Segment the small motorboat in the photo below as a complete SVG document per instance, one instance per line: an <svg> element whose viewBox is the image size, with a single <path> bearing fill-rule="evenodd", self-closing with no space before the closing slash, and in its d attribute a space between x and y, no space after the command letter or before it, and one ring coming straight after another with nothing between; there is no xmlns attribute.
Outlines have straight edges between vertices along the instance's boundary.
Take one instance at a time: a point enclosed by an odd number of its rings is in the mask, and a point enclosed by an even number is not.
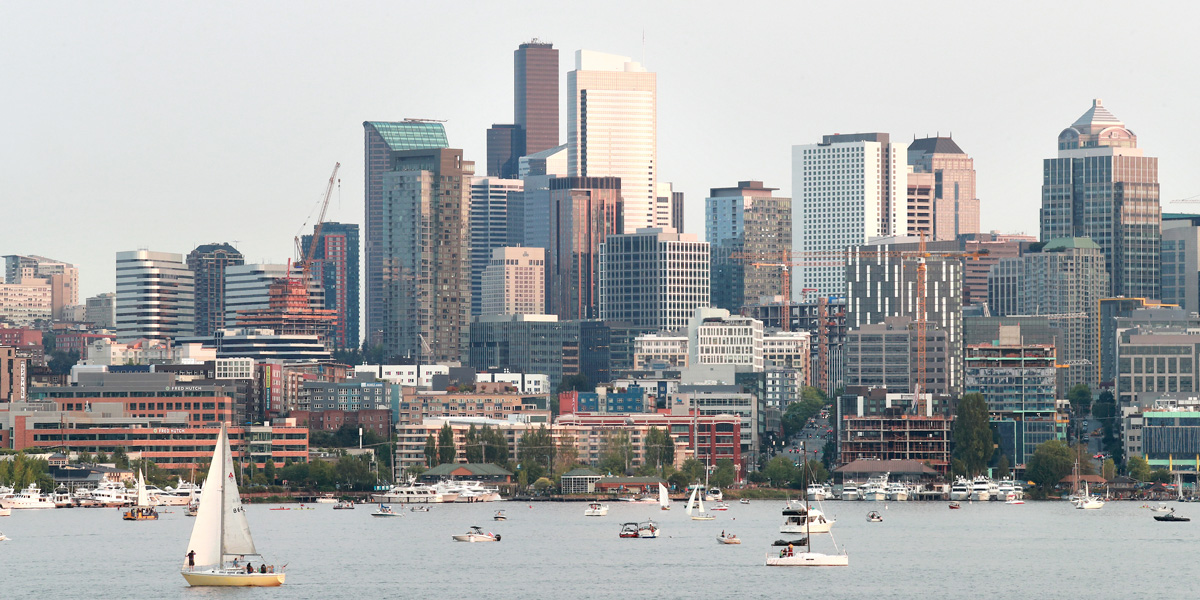
<svg viewBox="0 0 1200 600"><path fill-rule="evenodd" d="M493 519L496 521L506 521L507 517L504 510L500 510L495 513Z"/></svg>
<svg viewBox="0 0 1200 600"><path fill-rule="evenodd" d="M3 532L0 532L0 542L5 541L9 539Z"/></svg>
<svg viewBox="0 0 1200 600"><path fill-rule="evenodd" d="M267 510L274 511L283 511L292 510L288 507L284 507L280 506L282 507L271 508Z"/></svg>
<svg viewBox="0 0 1200 600"><path fill-rule="evenodd" d="M500 535L489 532L484 532L480 526L471 526L465 534L452 536L454 541L463 542L498 542L502 539Z"/></svg>
<svg viewBox="0 0 1200 600"><path fill-rule="evenodd" d="M354 502L349 500L342 500L336 504L333 508L335 510L353 510L355 507Z"/></svg>
<svg viewBox="0 0 1200 600"><path fill-rule="evenodd" d="M1172 508L1168 514L1162 515L1155 515L1153 517L1156 521L1167 522L1189 522L1191 518L1177 516Z"/></svg>
<svg viewBox="0 0 1200 600"><path fill-rule="evenodd" d="M414 506L410 508L410 512L430 512L430 508L427 506Z"/></svg>
<svg viewBox="0 0 1200 600"><path fill-rule="evenodd" d="M402 517L404 513L393 511L389 505L380 504L378 510L370 514L374 517Z"/></svg>
<svg viewBox="0 0 1200 600"><path fill-rule="evenodd" d="M609 507L606 505L598 503L590 503L585 511L585 516L594 517L602 517L607 515Z"/></svg>
<svg viewBox="0 0 1200 600"><path fill-rule="evenodd" d="M746 498L743 498L739 500L739 503L744 505L749 504L750 504L750 500Z"/></svg>
<svg viewBox="0 0 1200 600"><path fill-rule="evenodd" d="M960 503L956 501L951 501L949 504L949 508L952 509L960 509L961 507Z"/></svg>
<svg viewBox="0 0 1200 600"><path fill-rule="evenodd" d="M651 520L644 522L638 524L638 538L658 538L660 534L660 530L655 522Z"/></svg>
<svg viewBox="0 0 1200 600"><path fill-rule="evenodd" d="M714 511L727 511L730 507L728 503L723 502L719 502L711 509Z"/></svg>
<svg viewBox="0 0 1200 600"><path fill-rule="evenodd" d="M1164 503L1161 503L1157 506L1151 508L1152 512L1158 512L1162 513L1173 512L1173 509L1169 507Z"/></svg>
<svg viewBox="0 0 1200 600"><path fill-rule="evenodd" d="M868 522L882 522L883 520L882 515L877 511L870 511L866 516Z"/></svg>
<svg viewBox="0 0 1200 600"><path fill-rule="evenodd" d="M740 545L741 541L735 534L722 532L717 538L718 543L725 545Z"/></svg>
<svg viewBox="0 0 1200 600"><path fill-rule="evenodd" d="M1013 498L1012 499L1006 500L1005 503L1011 505L1024 505L1025 501L1021 499Z"/></svg>
<svg viewBox="0 0 1200 600"><path fill-rule="evenodd" d="M619 534L619 538L639 538L639 524L636 522L629 522L623 524Z"/></svg>

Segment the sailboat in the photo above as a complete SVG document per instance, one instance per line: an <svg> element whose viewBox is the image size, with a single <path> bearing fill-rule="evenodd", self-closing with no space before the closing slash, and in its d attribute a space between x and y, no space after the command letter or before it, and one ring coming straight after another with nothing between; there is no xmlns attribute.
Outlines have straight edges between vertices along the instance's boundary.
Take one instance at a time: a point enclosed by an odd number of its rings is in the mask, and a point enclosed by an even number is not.
<svg viewBox="0 0 1200 600"><path fill-rule="evenodd" d="M1101 509L1105 503L1100 497L1091 495L1086 481L1085 480L1083 495L1078 495L1074 502L1076 509L1093 510ZM1077 455L1074 471L1076 488L1078 487L1079 477L1079 459Z"/></svg>
<svg viewBox="0 0 1200 600"><path fill-rule="evenodd" d="M715 517L705 511L703 503L703 496L698 494L699 490L699 486L692 486L692 493L689 499L689 502L685 512L694 520L706 521L715 519ZM699 511L693 514L693 504Z"/></svg>
<svg viewBox="0 0 1200 600"><path fill-rule="evenodd" d="M182 575L191 586L242 586L261 587L283 585L286 573L275 572L274 566L253 567L253 561L241 562L248 557L261 557L255 547L249 528L245 510L240 501L226 425L222 423L208 474L200 496L199 509L188 546L188 558L181 570Z"/></svg>
<svg viewBox="0 0 1200 600"><path fill-rule="evenodd" d="M667 489L664 485L660 483L659 486L659 491L658 500L660 505L660 509L665 511L670 510L670 501L668 495Z"/></svg>
<svg viewBox="0 0 1200 600"><path fill-rule="evenodd" d="M811 545L812 536L819 535L814 528L800 540L789 542L779 550L778 554L768 553L766 559L766 566L848 566L848 556L843 548L838 554L825 554L812 552ZM807 515L812 510L808 503L806 494L804 511ZM837 545L830 530L823 533L829 535L836 551ZM794 545L803 544L803 552L795 552ZM802 443L801 455L806 455L804 446Z"/></svg>
<svg viewBox="0 0 1200 600"><path fill-rule="evenodd" d="M135 521L150 520L158 520L158 514L151 502L145 486L143 471L139 469L136 487L136 494L137 502L135 506L123 514L123 520Z"/></svg>

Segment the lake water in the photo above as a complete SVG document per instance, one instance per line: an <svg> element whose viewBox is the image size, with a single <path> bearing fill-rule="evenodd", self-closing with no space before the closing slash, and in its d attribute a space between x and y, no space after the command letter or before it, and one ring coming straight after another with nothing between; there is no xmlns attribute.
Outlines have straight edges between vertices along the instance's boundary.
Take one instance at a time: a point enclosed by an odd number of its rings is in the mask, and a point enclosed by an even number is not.
<svg viewBox="0 0 1200 600"><path fill-rule="evenodd" d="M272 589L188 588L179 573L193 521L176 508L156 522L124 522L114 509L20 511L0 519L0 529L12 539L0 543L0 598L223 598L375 599L380 598L822 598L996 598L1074 596L1092 598L1193 597L1200 566L1193 556L1200 547L1200 504L1179 504L1179 514L1198 519L1190 523L1158 523L1139 502L1112 502L1099 511L1081 511L1064 502L963 504L962 510L949 511L944 503L826 502L826 512L839 519L833 534L850 552L849 568L769 568L762 565L770 543L779 538L781 501L758 500L749 505L734 504L714 521L689 521L680 502L667 513L652 505L611 504L607 518L584 518L582 503L515 503L434 505L430 512L389 519L371 518L371 504L340 512L324 504L307 511L269 511L265 504L247 508L258 548L275 564L289 563L287 585ZM658 539L618 539L621 522L655 518L665 536ZM500 543L456 543L450 538L474 524L503 535ZM722 546L714 538L724 529L743 539L741 546ZM867 523L864 515L874 508L884 515L884 523ZM506 509L510 520L496 523L491 517L497 509ZM818 551L828 551L829 536L815 536Z"/></svg>

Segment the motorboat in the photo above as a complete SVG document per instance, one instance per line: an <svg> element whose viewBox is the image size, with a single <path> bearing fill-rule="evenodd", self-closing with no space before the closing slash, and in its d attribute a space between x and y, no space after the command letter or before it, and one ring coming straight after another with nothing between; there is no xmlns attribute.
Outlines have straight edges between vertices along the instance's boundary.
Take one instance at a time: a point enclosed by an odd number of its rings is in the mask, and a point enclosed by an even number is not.
<svg viewBox="0 0 1200 600"><path fill-rule="evenodd" d="M969 500L971 492L971 482L964 478L960 477L951 485L950 500L957 501Z"/></svg>
<svg viewBox="0 0 1200 600"><path fill-rule="evenodd" d="M452 501L461 503L490 502L502 500L498 488L485 486L477 481L464 481L451 482L443 481L434 487L440 491L444 488L449 493L457 492L457 496L452 500L444 499L443 501L448 502Z"/></svg>
<svg viewBox="0 0 1200 600"><path fill-rule="evenodd" d="M741 498L739 501L740 504L746 505L750 504L750 500L746 498Z"/></svg>
<svg viewBox="0 0 1200 600"><path fill-rule="evenodd" d="M55 508L55 504L50 497L42 493L39 487L35 484L30 483L24 490L7 495L3 498L0 498L0 507L11 509L50 509Z"/></svg>
<svg viewBox="0 0 1200 600"><path fill-rule="evenodd" d="M1020 499L1020 494L1018 493L1016 484L1012 479L1007 477L1001 479L997 484L997 499L1007 502L1014 500Z"/></svg>
<svg viewBox="0 0 1200 600"><path fill-rule="evenodd" d="M1190 518L1177 516L1174 511L1174 509L1170 509L1170 512L1164 515L1154 515L1154 520L1162 522L1186 522L1190 521Z"/></svg>
<svg viewBox="0 0 1200 600"><path fill-rule="evenodd" d="M717 537L718 543L725 545L740 545L741 541L735 534L731 533L723 533Z"/></svg>
<svg viewBox="0 0 1200 600"><path fill-rule="evenodd" d="M638 538L658 538L660 534L660 530L653 520L638 523Z"/></svg>
<svg viewBox="0 0 1200 600"><path fill-rule="evenodd" d="M989 479L980 475L972 481L970 491L969 500L974 501L988 501L991 497L990 487L991 483Z"/></svg>
<svg viewBox="0 0 1200 600"><path fill-rule="evenodd" d="M355 506L354 502L350 500L342 500L337 503L333 508L335 510L354 510Z"/></svg>
<svg viewBox="0 0 1200 600"><path fill-rule="evenodd" d="M635 522L623 523L619 534L619 538L626 538L630 539L639 538L639 523Z"/></svg>
<svg viewBox="0 0 1200 600"><path fill-rule="evenodd" d="M790 504L783 509L784 522L780 529L780 533L801 533L805 534L822 533L828 533L836 521L827 518L821 510L806 505L793 508Z"/></svg>
<svg viewBox="0 0 1200 600"><path fill-rule="evenodd" d="M337 504L338 500L333 493L327 493L318 497L315 501L315 503L320 504Z"/></svg>
<svg viewBox="0 0 1200 600"><path fill-rule="evenodd" d="M822 484L812 484L807 487L806 494L808 501L822 501L831 496L831 492L827 486Z"/></svg>
<svg viewBox="0 0 1200 600"><path fill-rule="evenodd" d="M856 501L862 499L857 483L853 481L849 481L843 483L840 499L844 501Z"/></svg>
<svg viewBox="0 0 1200 600"><path fill-rule="evenodd" d="M863 500L870 501L885 501L888 484L888 472L878 477L874 477L869 479L867 484L860 489L860 493Z"/></svg>
<svg viewBox="0 0 1200 600"><path fill-rule="evenodd" d="M420 506L414 506L410 507L410 512L430 512L430 507L426 505L422 505Z"/></svg>
<svg viewBox="0 0 1200 600"><path fill-rule="evenodd" d="M136 491L137 504L129 510L123 513L122 520L133 521L139 521L158 520L159 516L154 506L150 500L149 495L142 472L139 468Z"/></svg>
<svg viewBox="0 0 1200 600"><path fill-rule="evenodd" d="M711 509L714 511L727 511L730 507L730 505L724 502L719 502Z"/></svg>
<svg viewBox="0 0 1200 600"><path fill-rule="evenodd" d="M951 501L949 504L949 509L961 509L961 504L957 501Z"/></svg>
<svg viewBox="0 0 1200 600"><path fill-rule="evenodd" d="M602 517L607 515L609 509L608 505L597 503L590 503L585 511L584 516L591 517Z"/></svg>
<svg viewBox="0 0 1200 600"><path fill-rule="evenodd" d="M55 508L73 508L75 503L71 493L65 487L59 486L50 496L51 501L55 504Z"/></svg>
<svg viewBox="0 0 1200 600"><path fill-rule="evenodd" d="M1025 501L1013 495L1011 498L1005 501L1005 504L1014 505L1024 505Z"/></svg>
<svg viewBox="0 0 1200 600"><path fill-rule="evenodd" d="M111 508L129 505L133 503L129 497L128 491L123 484L115 482L103 482L94 489L90 491L90 497L98 506Z"/></svg>
<svg viewBox="0 0 1200 600"><path fill-rule="evenodd" d="M506 521L507 517L504 510L498 510L492 518L496 521Z"/></svg>
<svg viewBox="0 0 1200 600"><path fill-rule="evenodd" d="M889 501L907 501L908 499L909 491L907 486L898 482L892 482L886 487L885 498Z"/></svg>
<svg viewBox="0 0 1200 600"><path fill-rule="evenodd" d="M882 522L883 520L881 514L877 511L870 511L866 517L868 522Z"/></svg>
<svg viewBox="0 0 1200 600"><path fill-rule="evenodd" d="M244 558L263 557L257 551L249 529L246 510L241 503L234 471L235 467L230 447L226 424L222 422L208 473L200 498L199 509L187 547L186 559L180 573L191 586L269 587L283 585L285 578L282 567L278 572L263 559L258 570L253 569L248 560L244 569L241 562Z"/></svg>
<svg viewBox="0 0 1200 600"><path fill-rule="evenodd" d="M1173 512L1174 509L1170 508L1165 503L1161 503L1157 506L1150 509L1154 512L1160 512L1162 513Z"/></svg>
<svg viewBox="0 0 1200 600"><path fill-rule="evenodd" d="M417 484L396 485L386 492L370 495L370 501L377 503L434 503L453 502L458 496L458 492L449 493L440 491L437 487Z"/></svg>
<svg viewBox="0 0 1200 600"><path fill-rule="evenodd" d="M710 488L705 491L704 495L704 499L710 502L723 502L723 492L718 488Z"/></svg>
<svg viewBox="0 0 1200 600"><path fill-rule="evenodd" d="M488 532L484 532L480 526L473 526L464 534L452 536L453 540L460 542L497 542L501 541L501 535Z"/></svg>
<svg viewBox="0 0 1200 600"><path fill-rule="evenodd" d="M993 501L1003 500L1007 500L1006 496L1002 496L999 487L998 483L989 479L988 484L989 499Z"/></svg>
<svg viewBox="0 0 1200 600"><path fill-rule="evenodd" d="M371 513L373 517L402 517L404 513L394 511L388 504L380 504L378 509L375 512Z"/></svg>

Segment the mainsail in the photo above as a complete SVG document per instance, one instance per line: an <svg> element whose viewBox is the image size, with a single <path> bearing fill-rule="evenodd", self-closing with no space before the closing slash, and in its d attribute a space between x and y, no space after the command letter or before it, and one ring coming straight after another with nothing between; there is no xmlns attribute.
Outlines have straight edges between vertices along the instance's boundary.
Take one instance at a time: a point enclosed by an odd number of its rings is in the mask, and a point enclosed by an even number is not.
<svg viewBox="0 0 1200 600"><path fill-rule="evenodd" d="M226 426L222 424L207 477L201 492L196 519L188 546L189 551L195 551L195 566L220 566L226 556L257 554L249 530L244 508L240 502Z"/></svg>
<svg viewBox="0 0 1200 600"><path fill-rule="evenodd" d="M148 494L146 490L142 470L139 469L136 489L137 497L137 507L146 507L150 506L150 502Z"/></svg>

